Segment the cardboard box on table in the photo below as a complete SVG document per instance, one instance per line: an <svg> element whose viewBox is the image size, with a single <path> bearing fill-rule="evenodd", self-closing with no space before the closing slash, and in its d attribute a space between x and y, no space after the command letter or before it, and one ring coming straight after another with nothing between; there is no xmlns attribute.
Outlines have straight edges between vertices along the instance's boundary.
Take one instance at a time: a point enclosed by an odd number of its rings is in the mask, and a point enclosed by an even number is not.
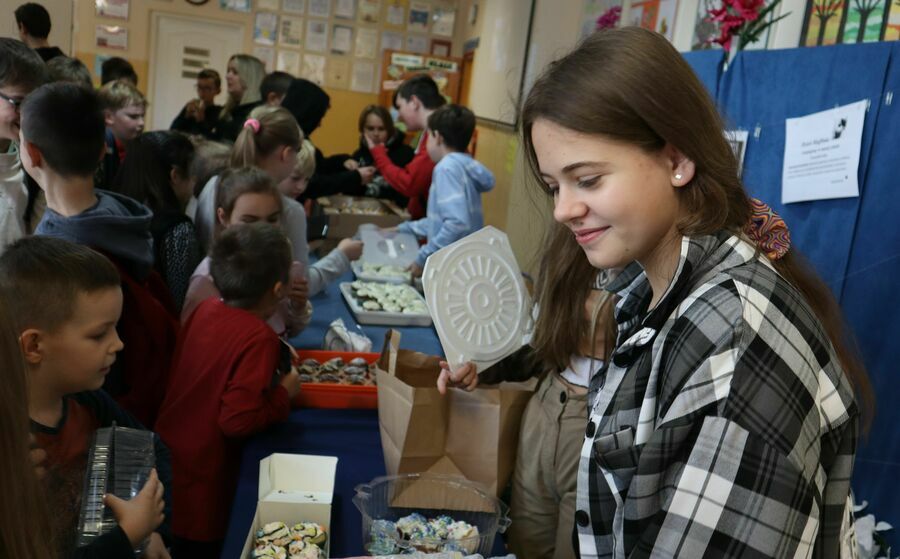
<svg viewBox="0 0 900 559"><path fill-rule="evenodd" d="M457 475L482 484L495 495L504 490L514 468L521 416L536 386L536 379L523 383L505 383L495 386L482 386L471 392L452 390L442 396L435 386L440 371L439 358L408 350L399 349L400 333L392 330L386 334L385 346L376 369L380 431L387 474L426 473ZM393 506L402 506L395 498Z"/></svg>
<svg viewBox="0 0 900 559"><path fill-rule="evenodd" d="M409 214L394 203L388 200L340 195L335 195L321 198L318 200L324 214L329 216L328 230L326 234L326 239L338 240L355 236L360 225L368 223L384 228L397 226L404 221L409 219ZM353 207L368 209L379 209L382 213L377 215L369 214L339 213L339 209Z"/></svg>
<svg viewBox="0 0 900 559"><path fill-rule="evenodd" d="M248 557L255 546L255 535L266 523L281 521L289 527L299 522L314 522L324 526L328 535L325 551L329 553L331 540L334 536L331 530L331 512L337 461L336 457L287 454L273 454L260 461L259 492L259 499L256 511L241 557Z"/></svg>

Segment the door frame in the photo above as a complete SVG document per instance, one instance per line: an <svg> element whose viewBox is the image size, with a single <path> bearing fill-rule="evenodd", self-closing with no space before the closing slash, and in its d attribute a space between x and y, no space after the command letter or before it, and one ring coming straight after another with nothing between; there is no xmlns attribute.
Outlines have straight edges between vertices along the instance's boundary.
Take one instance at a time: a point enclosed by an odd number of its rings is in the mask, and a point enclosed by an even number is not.
<svg viewBox="0 0 900 559"><path fill-rule="evenodd" d="M188 22L202 22L216 24L233 27L240 30L242 44L246 43L246 25L233 21L204 17L197 17L181 14L155 10L151 10L150 15L150 36L148 58L148 83L147 88L148 98L155 91L156 71L156 51L158 40L157 36L159 23L161 18L166 18L177 19ZM152 122L153 116L154 104L150 103L147 109L147 113L145 117L145 122Z"/></svg>

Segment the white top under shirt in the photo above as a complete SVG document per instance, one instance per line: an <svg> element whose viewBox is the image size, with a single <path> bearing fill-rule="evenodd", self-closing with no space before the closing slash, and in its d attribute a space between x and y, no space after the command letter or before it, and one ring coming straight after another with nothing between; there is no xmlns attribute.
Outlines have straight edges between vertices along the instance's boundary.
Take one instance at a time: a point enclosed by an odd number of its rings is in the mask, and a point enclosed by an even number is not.
<svg viewBox="0 0 900 559"><path fill-rule="evenodd" d="M573 355L570 360L568 367L560 373L563 379L569 383L580 387L589 388L590 380L592 373L603 367L604 363L602 359Z"/></svg>

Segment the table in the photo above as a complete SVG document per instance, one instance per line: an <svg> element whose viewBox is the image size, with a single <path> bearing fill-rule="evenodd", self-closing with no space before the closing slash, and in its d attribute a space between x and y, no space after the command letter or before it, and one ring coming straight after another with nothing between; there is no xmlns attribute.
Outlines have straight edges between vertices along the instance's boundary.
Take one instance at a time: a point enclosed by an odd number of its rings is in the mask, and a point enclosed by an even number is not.
<svg viewBox="0 0 900 559"><path fill-rule="evenodd" d="M259 461L276 452L333 456L338 456L332 512L332 532L338 536L331 541L331 557L346 557L363 554L361 516L351 500L355 493L354 488L386 473L379 431L377 410L335 410L302 409L292 411L287 422L273 427L251 438L244 447L240 468L240 475L222 556L228 559L239 558L255 512L258 494ZM350 272L310 300L314 306L312 321L302 333L291 340L292 345L302 349L320 349L328 326L335 318L341 318L350 329L357 325L339 290L339 282L353 280ZM394 327L402 333L401 346L430 354L443 355L434 327ZM361 326L362 331L374 342L373 351L380 351L388 327ZM502 539L498 536L495 540L494 555L505 555Z"/></svg>

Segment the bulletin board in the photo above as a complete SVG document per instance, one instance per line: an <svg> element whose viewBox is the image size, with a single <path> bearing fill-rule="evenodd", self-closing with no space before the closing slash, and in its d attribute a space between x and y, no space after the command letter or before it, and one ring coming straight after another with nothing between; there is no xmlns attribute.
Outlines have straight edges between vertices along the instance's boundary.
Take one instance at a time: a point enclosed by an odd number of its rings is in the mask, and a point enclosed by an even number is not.
<svg viewBox="0 0 900 559"><path fill-rule="evenodd" d="M426 57L434 53L449 54L457 21L457 3L437 0L253 0L253 54L264 62L267 71L279 70L308 79L324 87L367 93L380 93L382 79L382 53L387 50L402 50Z"/></svg>
<svg viewBox="0 0 900 559"><path fill-rule="evenodd" d="M462 63L460 58L433 56L427 56L412 52L387 50L383 54L381 68L382 79L379 85L379 104L386 107L392 106L393 94L403 81L417 74L426 73L434 79L441 93L452 103L459 103Z"/></svg>

